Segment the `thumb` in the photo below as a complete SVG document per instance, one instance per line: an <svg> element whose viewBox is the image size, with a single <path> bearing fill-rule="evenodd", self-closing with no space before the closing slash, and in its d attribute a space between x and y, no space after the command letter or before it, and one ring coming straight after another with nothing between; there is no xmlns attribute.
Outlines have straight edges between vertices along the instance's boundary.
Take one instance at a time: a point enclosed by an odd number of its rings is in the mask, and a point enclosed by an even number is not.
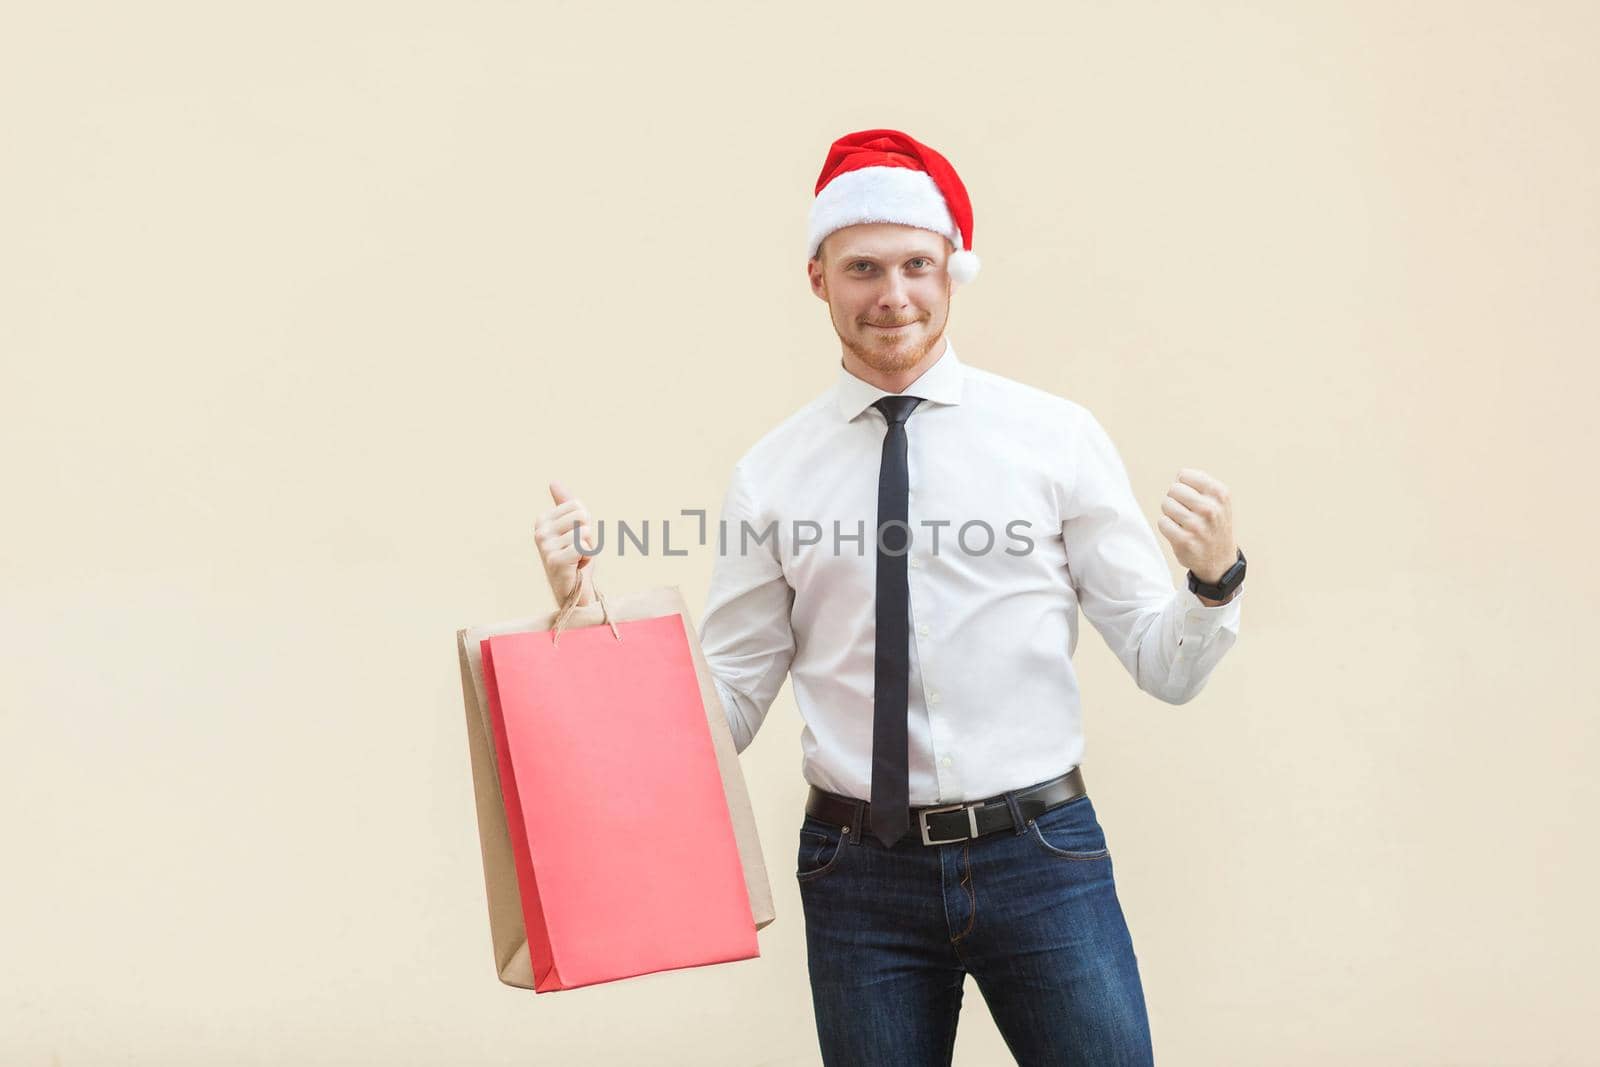
<svg viewBox="0 0 1600 1067"><path fill-rule="evenodd" d="M559 481L551 481L548 486L553 500L557 505L567 502L570 498L570 494ZM581 570L590 564L592 557L588 556L580 556L575 568Z"/></svg>

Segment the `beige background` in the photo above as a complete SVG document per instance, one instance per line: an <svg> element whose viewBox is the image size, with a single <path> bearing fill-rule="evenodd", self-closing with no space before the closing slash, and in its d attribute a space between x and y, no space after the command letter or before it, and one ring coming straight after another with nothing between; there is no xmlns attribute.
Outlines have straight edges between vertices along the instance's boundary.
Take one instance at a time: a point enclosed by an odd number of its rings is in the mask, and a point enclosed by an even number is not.
<svg viewBox="0 0 1600 1067"><path fill-rule="evenodd" d="M1201 466L1230 485L1251 572L1241 640L1197 701L1177 709L1140 694L1091 629L1079 646L1090 734L1086 761L1142 967L1159 1063L1173 1064L1600 1064L1592 1021L1600 866L1595 857L1595 431L1600 18L1585 4L902 6L471 4L123 5L8 5L0 46L4 541L0 587L0 1063L9 1064L816 1064L795 866L800 721L787 687L744 762L778 897L761 959L534 998L494 980L453 642L455 628L550 608L529 530L556 476L611 520L716 508L737 455L833 379L838 343L803 278L804 213L828 142L850 129L900 127L948 154L972 191L983 276L955 297L950 331L966 361L1086 403L1114 435L1150 519L1179 466ZM700 616L712 555L601 560L605 588L677 584ZM955 1062L1010 1062L974 983L969 981Z"/></svg>

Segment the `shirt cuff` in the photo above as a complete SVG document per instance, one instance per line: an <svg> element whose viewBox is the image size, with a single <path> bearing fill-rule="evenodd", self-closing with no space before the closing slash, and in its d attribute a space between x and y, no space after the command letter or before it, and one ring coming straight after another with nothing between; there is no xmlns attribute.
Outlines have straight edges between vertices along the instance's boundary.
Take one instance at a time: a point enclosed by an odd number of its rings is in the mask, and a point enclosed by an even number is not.
<svg viewBox="0 0 1600 1067"><path fill-rule="evenodd" d="M1240 603L1245 594L1244 587L1240 587L1229 601L1220 605L1206 605L1186 584L1178 588L1180 606L1184 609L1181 644L1187 646L1191 639L1203 640L1224 626L1237 632L1240 614Z"/></svg>

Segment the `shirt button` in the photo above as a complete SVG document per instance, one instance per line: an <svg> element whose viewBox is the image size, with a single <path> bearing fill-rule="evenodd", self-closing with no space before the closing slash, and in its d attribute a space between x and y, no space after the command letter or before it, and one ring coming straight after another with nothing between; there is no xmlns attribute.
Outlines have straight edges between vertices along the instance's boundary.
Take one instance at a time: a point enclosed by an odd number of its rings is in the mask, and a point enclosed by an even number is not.
<svg viewBox="0 0 1600 1067"><path fill-rule="evenodd" d="M909 568L916 569L920 567L920 562L915 556L909 559Z"/></svg>
<svg viewBox="0 0 1600 1067"><path fill-rule="evenodd" d="M949 757L945 757L940 760L941 766L946 767L950 767L952 762Z"/></svg>
<svg viewBox="0 0 1600 1067"><path fill-rule="evenodd" d="M928 626L924 624L919 624L917 632L921 636L927 636L929 632Z"/></svg>
<svg viewBox="0 0 1600 1067"><path fill-rule="evenodd" d="M936 691L929 692L929 703L936 704L940 703L941 698L939 693Z"/></svg>

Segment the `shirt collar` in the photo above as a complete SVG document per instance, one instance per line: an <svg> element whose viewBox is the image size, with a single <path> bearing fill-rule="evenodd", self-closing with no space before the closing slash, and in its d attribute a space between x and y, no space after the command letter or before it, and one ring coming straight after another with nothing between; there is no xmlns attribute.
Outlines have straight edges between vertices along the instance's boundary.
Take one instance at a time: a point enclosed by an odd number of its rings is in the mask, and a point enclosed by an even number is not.
<svg viewBox="0 0 1600 1067"><path fill-rule="evenodd" d="M921 397L926 401L944 404L959 404L964 376L952 342L945 336L945 352L913 382L904 389L903 393ZM835 406L846 422L853 420L882 396L895 395L855 376L845 368L841 359L835 390Z"/></svg>

